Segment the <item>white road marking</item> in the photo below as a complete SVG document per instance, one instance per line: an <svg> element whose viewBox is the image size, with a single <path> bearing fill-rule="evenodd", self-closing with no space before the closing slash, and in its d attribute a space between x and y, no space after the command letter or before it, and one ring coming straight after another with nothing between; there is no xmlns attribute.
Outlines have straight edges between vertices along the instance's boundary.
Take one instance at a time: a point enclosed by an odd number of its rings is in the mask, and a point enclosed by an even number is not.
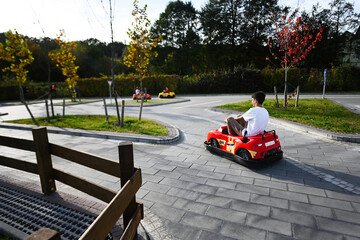
<svg viewBox="0 0 360 240"><path fill-rule="evenodd" d="M187 108L195 106L206 105L208 105L212 103L222 102L222 100L218 100L216 101L208 102L196 104L193 104L189 106L189 105L183 106L181 107L177 107L173 109Z"/></svg>

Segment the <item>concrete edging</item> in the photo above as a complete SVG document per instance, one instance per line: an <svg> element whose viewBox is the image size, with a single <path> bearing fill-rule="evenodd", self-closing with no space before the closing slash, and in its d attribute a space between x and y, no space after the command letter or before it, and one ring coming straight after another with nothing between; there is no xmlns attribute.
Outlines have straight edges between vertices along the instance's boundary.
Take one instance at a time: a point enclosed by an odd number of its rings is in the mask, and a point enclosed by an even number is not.
<svg viewBox="0 0 360 240"><path fill-rule="evenodd" d="M84 130L78 129L64 128L60 128L56 127L46 126L48 133L61 134L77 136L98 138L102 138L116 140L120 140L136 142L140 142L156 144L169 144L177 142L181 137L178 129L171 125L163 122L157 121L159 123L165 126L169 130L169 135L165 136L159 136L145 135L125 133L121 133L101 131ZM1 128L16 129L29 131L38 126L34 125L17 124L9 123L5 123L1 122L0 125Z"/></svg>

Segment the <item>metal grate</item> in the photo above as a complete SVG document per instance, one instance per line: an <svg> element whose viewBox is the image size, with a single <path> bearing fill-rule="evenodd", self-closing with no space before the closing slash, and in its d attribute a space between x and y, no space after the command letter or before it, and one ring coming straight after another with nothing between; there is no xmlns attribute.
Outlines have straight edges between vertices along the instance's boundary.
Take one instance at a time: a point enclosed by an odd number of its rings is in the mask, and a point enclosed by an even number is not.
<svg viewBox="0 0 360 240"><path fill-rule="evenodd" d="M0 186L0 221L5 223L29 235L45 227L58 231L60 234L62 239L78 239L86 230L95 219L96 218L84 213L55 204L46 201L21 192L16 191L12 189ZM106 239L112 239L110 233Z"/></svg>

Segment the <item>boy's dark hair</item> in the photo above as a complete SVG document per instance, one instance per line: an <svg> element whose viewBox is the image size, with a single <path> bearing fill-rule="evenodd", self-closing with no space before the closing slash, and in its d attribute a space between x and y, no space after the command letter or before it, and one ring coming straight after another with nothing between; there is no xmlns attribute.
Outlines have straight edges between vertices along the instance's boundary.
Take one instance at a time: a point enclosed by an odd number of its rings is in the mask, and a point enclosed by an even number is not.
<svg viewBox="0 0 360 240"><path fill-rule="evenodd" d="M266 100L265 99L266 94L262 91L258 91L254 93L253 92L252 98L258 101L259 104L264 104L262 103Z"/></svg>

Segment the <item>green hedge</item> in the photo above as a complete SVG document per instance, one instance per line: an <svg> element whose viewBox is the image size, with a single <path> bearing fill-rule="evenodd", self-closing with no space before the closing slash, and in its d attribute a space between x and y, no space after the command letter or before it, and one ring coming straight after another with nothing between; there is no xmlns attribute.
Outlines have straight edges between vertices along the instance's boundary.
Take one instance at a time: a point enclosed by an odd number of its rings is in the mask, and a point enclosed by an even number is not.
<svg viewBox="0 0 360 240"><path fill-rule="evenodd" d="M273 87L277 86L279 92L283 91L284 81L284 70L267 68L260 70L252 70L239 68L231 72L221 71L205 74L198 74L182 76L174 75L155 75L143 78L143 87L147 88L147 92L155 96L167 87L179 94L204 93L247 93L261 90L267 92L273 92ZM327 70L327 80L329 84L326 89L330 91L344 92L345 91L360 91L360 69L353 67L334 67ZM293 91L299 84L302 92L321 92L323 88L321 82L323 79L323 69L307 69L293 68L288 71L289 92ZM87 78L78 80L77 89L82 97L105 97L109 96L109 86L107 81L109 77ZM119 96L129 96L133 94L135 87L140 86L139 79L137 75L118 75L115 79L116 88ZM25 95L27 99L36 99L45 97L48 90L48 83L40 83L28 82L29 93ZM1 100L19 100L19 89L15 86L5 86L0 88ZM69 90L64 82L55 82L56 89L56 93L55 97L60 98L71 96Z"/></svg>

